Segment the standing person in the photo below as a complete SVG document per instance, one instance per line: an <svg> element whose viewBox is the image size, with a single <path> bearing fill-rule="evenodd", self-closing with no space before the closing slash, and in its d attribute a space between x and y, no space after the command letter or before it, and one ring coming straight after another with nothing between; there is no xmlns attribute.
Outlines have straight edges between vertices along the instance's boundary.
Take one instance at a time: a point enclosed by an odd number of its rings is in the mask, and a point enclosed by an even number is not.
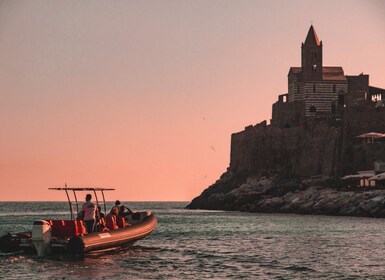
<svg viewBox="0 0 385 280"><path fill-rule="evenodd" d="M92 202L91 203L91 198L92 198L91 194L87 194L86 197L86 201L83 205L82 210L84 219L83 217L83 219L88 233L94 232L97 209L96 205Z"/></svg>

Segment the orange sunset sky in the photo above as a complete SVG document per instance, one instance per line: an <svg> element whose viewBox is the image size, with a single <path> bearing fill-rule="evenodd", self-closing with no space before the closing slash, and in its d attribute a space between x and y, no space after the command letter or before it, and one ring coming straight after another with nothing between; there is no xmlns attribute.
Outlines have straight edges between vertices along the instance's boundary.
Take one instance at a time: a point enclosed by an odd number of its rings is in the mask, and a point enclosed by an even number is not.
<svg viewBox="0 0 385 280"><path fill-rule="evenodd" d="M287 75L290 66L300 66L300 47L312 22L323 45L324 66L343 66L345 74L357 75L362 72L370 74L370 85L385 88L385 1L330 0L326 1L191 0L137 1L0 1L0 201L65 200L63 193L48 191L48 187L71 186L99 186L114 187L118 190L107 198L134 201L189 201L218 179L229 165L231 134L271 117L271 105L277 100L277 96L287 92Z"/></svg>

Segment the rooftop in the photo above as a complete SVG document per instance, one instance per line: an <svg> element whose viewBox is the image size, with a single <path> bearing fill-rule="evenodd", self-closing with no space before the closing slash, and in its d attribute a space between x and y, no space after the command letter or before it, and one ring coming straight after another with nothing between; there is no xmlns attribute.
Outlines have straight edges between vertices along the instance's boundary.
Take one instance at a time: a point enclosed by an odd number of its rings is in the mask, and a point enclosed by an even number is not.
<svg viewBox="0 0 385 280"><path fill-rule="evenodd" d="M304 44L309 45L315 45L320 46L321 44L315 31L313 26L312 24L309 30Z"/></svg>

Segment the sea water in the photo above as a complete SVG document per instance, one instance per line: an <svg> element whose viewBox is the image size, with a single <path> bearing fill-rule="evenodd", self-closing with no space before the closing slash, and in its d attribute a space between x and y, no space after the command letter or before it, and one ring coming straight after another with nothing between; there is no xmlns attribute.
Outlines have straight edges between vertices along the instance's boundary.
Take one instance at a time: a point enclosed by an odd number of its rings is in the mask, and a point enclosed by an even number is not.
<svg viewBox="0 0 385 280"><path fill-rule="evenodd" d="M63 256L41 257L18 254L10 255L0 254L0 278L9 279L364 279L385 279L385 220L368 218L348 217L311 216L191 210L183 209L187 203L162 202L152 203L124 202L127 207L137 210L152 210L158 218L159 224L153 233L130 248L106 253L92 255L84 257ZM43 218L69 219L68 204L59 202L1 202L0 207L0 236L10 232L19 232L31 229L33 221Z"/></svg>

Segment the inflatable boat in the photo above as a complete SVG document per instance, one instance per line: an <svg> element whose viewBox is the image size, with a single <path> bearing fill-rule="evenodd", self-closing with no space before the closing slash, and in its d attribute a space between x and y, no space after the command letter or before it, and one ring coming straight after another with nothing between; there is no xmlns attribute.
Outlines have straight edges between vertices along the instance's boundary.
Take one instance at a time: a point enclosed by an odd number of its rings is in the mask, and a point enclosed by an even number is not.
<svg viewBox="0 0 385 280"><path fill-rule="evenodd" d="M44 219L33 222L32 231L14 234L8 233L0 238L0 250L5 253L22 252L44 256L59 253L66 253L82 255L96 251L109 250L133 244L134 242L147 236L156 228L157 220L153 213L149 211L135 212L124 213L126 215L107 215L106 218L99 218L98 231L87 233L83 220L74 218L74 206L76 206L76 213L79 213L78 202L76 196L76 192L81 191L86 191L93 192L96 199L97 206L104 206L104 214L106 210L104 191L115 190L106 188L49 188L52 190L65 190L70 207L71 219L66 220ZM73 191L74 200L70 200L69 192ZM97 193L101 193L103 200L99 202Z"/></svg>

